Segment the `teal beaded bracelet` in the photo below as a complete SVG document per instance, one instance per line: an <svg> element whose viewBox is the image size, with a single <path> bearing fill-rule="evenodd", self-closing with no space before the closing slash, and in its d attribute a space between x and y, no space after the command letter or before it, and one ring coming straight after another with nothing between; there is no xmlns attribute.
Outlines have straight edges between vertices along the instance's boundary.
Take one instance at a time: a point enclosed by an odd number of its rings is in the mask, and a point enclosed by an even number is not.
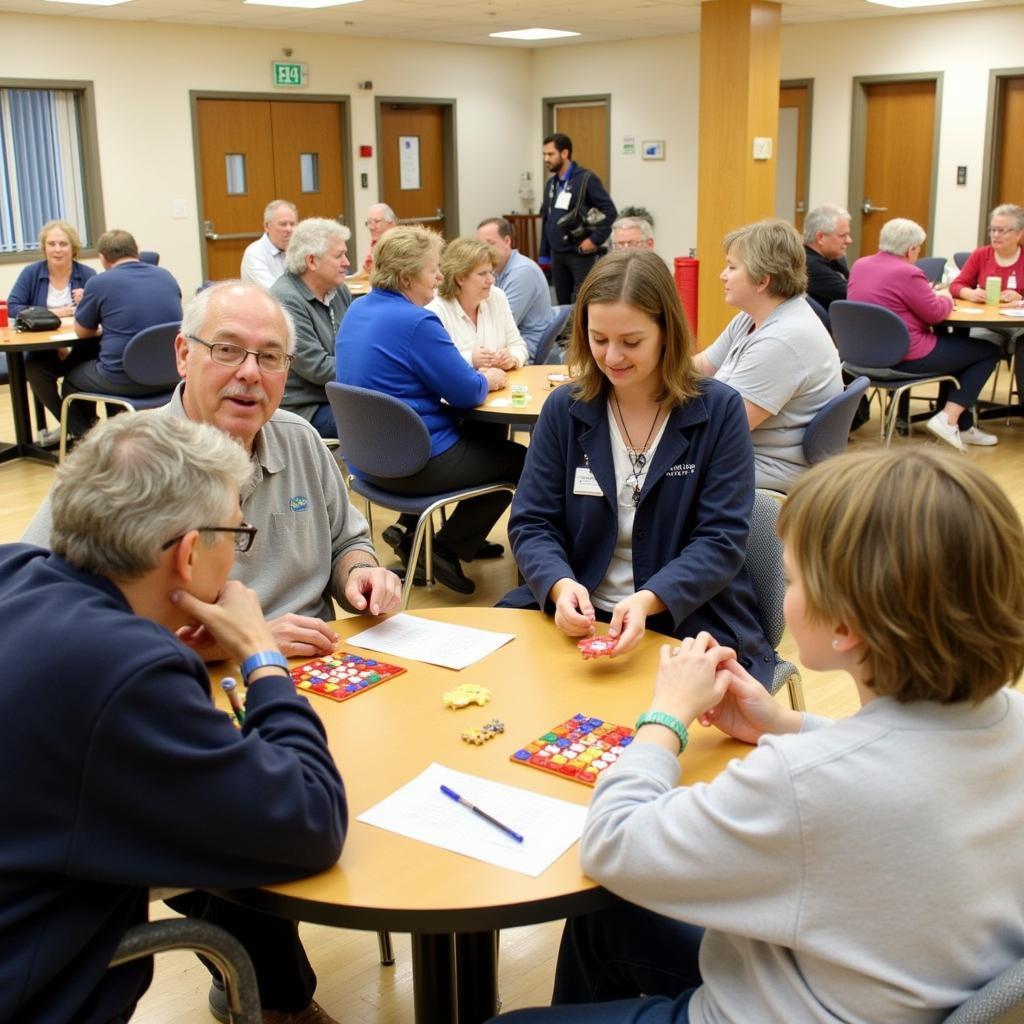
<svg viewBox="0 0 1024 1024"><path fill-rule="evenodd" d="M680 745L679 755L684 752L688 743L688 732L686 726L677 718L664 712L654 710L645 712L638 717L635 724L636 730L646 724L659 724L671 730L678 738Z"/></svg>

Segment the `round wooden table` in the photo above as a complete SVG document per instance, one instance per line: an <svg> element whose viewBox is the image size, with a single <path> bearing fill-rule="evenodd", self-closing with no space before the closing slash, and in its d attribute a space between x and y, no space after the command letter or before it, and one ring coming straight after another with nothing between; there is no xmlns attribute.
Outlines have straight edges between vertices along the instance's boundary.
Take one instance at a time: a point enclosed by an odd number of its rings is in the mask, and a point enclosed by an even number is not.
<svg viewBox="0 0 1024 1024"><path fill-rule="evenodd" d="M1013 316L1006 316L1001 311L1007 308L1012 308L1010 304L992 305L956 299L954 308L946 319L942 321L942 325L977 327L989 329L1017 330L1024 329L1024 319Z"/></svg>
<svg viewBox="0 0 1024 1024"><path fill-rule="evenodd" d="M592 788L508 760L514 751L579 711L627 726L648 706L662 636L648 632L638 649L623 658L583 661L573 640L560 634L550 617L535 611L477 608L417 610L416 616L514 634L515 640L461 672L384 655L369 655L407 668L407 672L341 704L315 694L308 697L322 719L348 794L350 828L339 864L318 876L261 889L224 893L228 898L283 917L358 929L412 932L416 1022L482 1021L496 1013L495 932L502 928L532 924L595 910L607 904L610 896L580 871L576 844L536 879L357 822L357 816L402 786L435 761L454 769L576 803L588 804ZM696 727L683 761L686 782L712 779L732 757L742 756L750 748L717 732ZM483 684L493 692L490 704L453 711L443 705L442 693L464 682ZM505 733L479 747L461 741L461 731L494 718L504 722ZM368 627L374 620L351 618L335 623L343 649L363 654L344 639Z"/></svg>
<svg viewBox="0 0 1024 1024"><path fill-rule="evenodd" d="M461 415L466 419L515 425L526 425L535 423L547 398L560 384L549 379L550 376L567 375L567 367L558 365L528 365L516 370L507 371L507 387L489 393L483 404L474 408L463 411ZM518 407L512 405L512 385L525 385L527 389L526 404Z"/></svg>

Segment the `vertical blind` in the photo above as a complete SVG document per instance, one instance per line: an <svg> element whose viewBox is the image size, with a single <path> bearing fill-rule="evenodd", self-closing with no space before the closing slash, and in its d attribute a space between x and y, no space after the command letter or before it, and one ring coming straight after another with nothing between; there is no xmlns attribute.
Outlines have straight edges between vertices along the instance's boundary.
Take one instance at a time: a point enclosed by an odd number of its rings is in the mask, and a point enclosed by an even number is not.
<svg viewBox="0 0 1024 1024"><path fill-rule="evenodd" d="M65 219L78 230L84 245L89 245L80 137L79 98L77 92L66 90L0 88L0 141L3 157L0 167L0 253L38 251L38 233L43 224L52 219Z"/></svg>

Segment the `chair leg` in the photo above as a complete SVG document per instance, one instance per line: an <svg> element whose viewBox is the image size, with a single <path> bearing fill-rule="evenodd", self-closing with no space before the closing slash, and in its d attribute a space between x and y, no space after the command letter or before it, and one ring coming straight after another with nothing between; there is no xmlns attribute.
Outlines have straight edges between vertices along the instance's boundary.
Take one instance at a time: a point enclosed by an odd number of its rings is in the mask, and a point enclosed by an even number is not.
<svg viewBox="0 0 1024 1024"><path fill-rule="evenodd" d="M394 966L395 960L390 931L378 931L377 935L379 950L379 957L381 966Z"/></svg>
<svg viewBox="0 0 1024 1024"><path fill-rule="evenodd" d="M804 689L802 677L797 673L793 673L787 681L787 686L791 707L797 711L806 711L806 705Z"/></svg>

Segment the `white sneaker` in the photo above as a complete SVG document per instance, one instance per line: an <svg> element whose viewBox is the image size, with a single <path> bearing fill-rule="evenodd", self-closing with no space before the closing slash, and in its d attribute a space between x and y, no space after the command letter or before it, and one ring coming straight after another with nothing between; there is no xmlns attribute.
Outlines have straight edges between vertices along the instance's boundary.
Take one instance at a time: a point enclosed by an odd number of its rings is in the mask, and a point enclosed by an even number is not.
<svg viewBox="0 0 1024 1024"><path fill-rule="evenodd" d="M39 432L37 436L36 442L38 446L46 448L55 446L59 443L60 437L60 432L58 427L53 429L45 429Z"/></svg>
<svg viewBox="0 0 1024 1024"><path fill-rule="evenodd" d="M966 448L961 438L961 434L957 426L949 423L944 413L940 411L926 421L925 428L940 439L948 443L961 452L965 452Z"/></svg>
<svg viewBox="0 0 1024 1024"><path fill-rule="evenodd" d="M993 446L999 443L996 435L982 431L976 426L972 426L970 429L960 432L961 441L967 444L978 446Z"/></svg>

